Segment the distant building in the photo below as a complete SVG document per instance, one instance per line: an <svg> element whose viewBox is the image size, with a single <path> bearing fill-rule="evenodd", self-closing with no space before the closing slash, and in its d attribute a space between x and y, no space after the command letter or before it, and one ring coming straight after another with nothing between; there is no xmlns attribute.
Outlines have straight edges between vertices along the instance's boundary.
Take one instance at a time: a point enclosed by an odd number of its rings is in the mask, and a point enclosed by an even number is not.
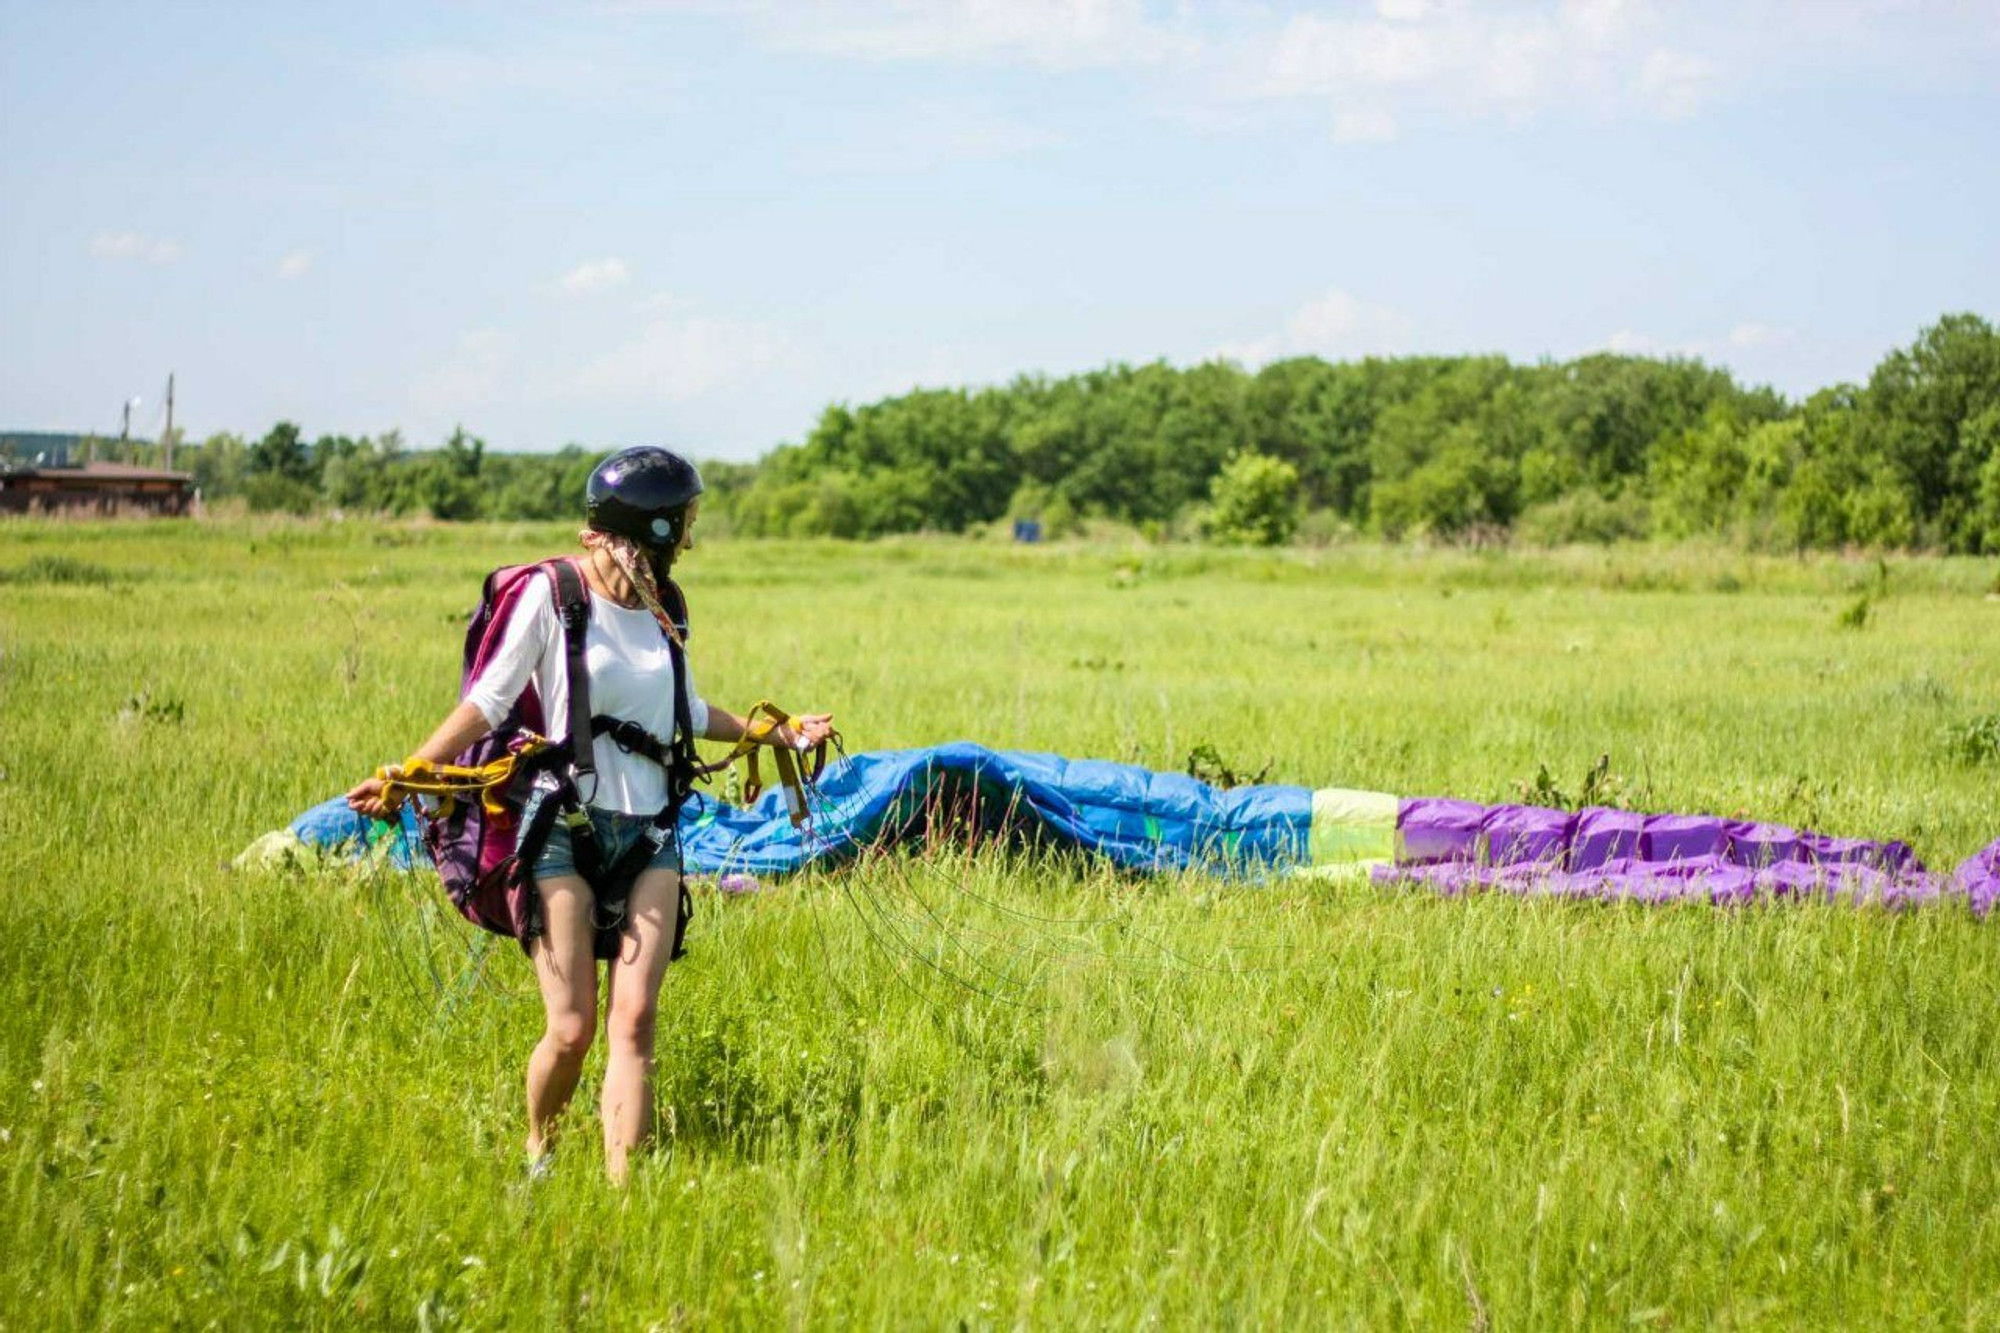
<svg viewBox="0 0 2000 1333"><path fill-rule="evenodd" d="M185 516L189 511L195 494L193 474L106 462L94 462L81 466L0 466L0 514L29 514Z"/></svg>

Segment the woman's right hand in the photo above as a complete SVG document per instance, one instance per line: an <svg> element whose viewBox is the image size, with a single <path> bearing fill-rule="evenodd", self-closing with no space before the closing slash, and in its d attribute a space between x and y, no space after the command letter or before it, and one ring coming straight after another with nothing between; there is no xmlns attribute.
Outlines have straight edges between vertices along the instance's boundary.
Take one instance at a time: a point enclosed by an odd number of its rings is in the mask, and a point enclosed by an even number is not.
<svg viewBox="0 0 2000 1333"><path fill-rule="evenodd" d="M381 777L369 777L347 792L345 798L350 809L368 817L387 821L395 819L404 798L399 795L392 801L384 797L388 784ZM399 768L391 766L383 771L392 775L399 775Z"/></svg>

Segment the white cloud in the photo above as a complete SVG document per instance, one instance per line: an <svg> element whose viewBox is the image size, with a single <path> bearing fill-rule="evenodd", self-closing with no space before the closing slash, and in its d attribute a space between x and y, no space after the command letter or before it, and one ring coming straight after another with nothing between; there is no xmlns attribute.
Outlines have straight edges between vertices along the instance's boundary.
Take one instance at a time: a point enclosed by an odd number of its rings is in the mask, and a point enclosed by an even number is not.
<svg viewBox="0 0 2000 1333"><path fill-rule="evenodd" d="M1792 342L1794 335L1792 330L1757 322L1749 322L1738 325L1729 332L1726 341L1731 348L1748 349L1777 346Z"/></svg>
<svg viewBox="0 0 2000 1333"><path fill-rule="evenodd" d="M277 265L276 272L279 277L286 280L298 279L312 269L314 257L310 251L301 249L292 251L284 256Z"/></svg>
<svg viewBox="0 0 2000 1333"><path fill-rule="evenodd" d="M1376 0L1375 9L1378 17L1389 22L1414 22L1423 20L1433 9L1432 0Z"/></svg>
<svg viewBox="0 0 2000 1333"><path fill-rule="evenodd" d="M1028 157L1061 146L1065 140L1053 131L1009 118L986 116L950 104L918 104L901 110L894 131L800 150L799 169L817 175L865 175L918 174L956 163L998 161Z"/></svg>
<svg viewBox="0 0 2000 1333"><path fill-rule="evenodd" d="M513 344L508 334L493 328L477 328L462 335L447 361L419 377L410 390L417 407L428 415L463 421L477 418L502 390Z"/></svg>
<svg viewBox="0 0 2000 1333"><path fill-rule="evenodd" d="M1287 336L1298 351L1339 354L1388 351L1405 345L1415 325L1409 317L1388 307L1367 304L1342 290L1334 289L1298 310L1287 324Z"/></svg>
<svg viewBox="0 0 2000 1333"><path fill-rule="evenodd" d="M1924 87L1947 77L1959 86L1983 73L2000 47L2000 25L1991 21L1990 5L1934 0L1735 0L1727 4L1656 0L1376 0L1371 4L1264 10L1269 19L1238 24L1228 42L1210 41L1211 51L1227 51L1227 62L1212 61L1218 82L1247 99L1326 99L1340 112L1386 114L1402 122L1417 118L1497 118L1515 123L1547 114L1636 115L1669 120L1692 117L1745 88L1785 85Z"/></svg>
<svg viewBox="0 0 2000 1333"><path fill-rule="evenodd" d="M1262 98L1328 98L1345 114L1386 117L1417 110L1518 120L1562 104L1610 109L1630 106L1665 118L1692 115L1722 90L1726 75L1721 63L1695 51L1659 46L1652 39L1665 21L1649 0L1585 0L1505 6L1473 4L1470 0L1378 0L1372 15L1295 14L1267 39L1243 84L1245 93ZM1694 24L1685 27L1691 41L1703 35Z"/></svg>
<svg viewBox="0 0 2000 1333"><path fill-rule="evenodd" d="M182 252L180 245L172 240L152 237L133 231L116 233L101 233L91 241L91 253L97 257L115 260L136 260L158 265L168 264L180 259Z"/></svg>
<svg viewBox="0 0 2000 1333"><path fill-rule="evenodd" d="M1001 64L1019 63L1050 70L1149 64L1195 56L1202 42L1186 24L1155 21L1139 0L849 0L808 6L772 6L765 11L774 40L784 45L830 55L876 60Z"/></svg>
<svg viewBox="0 0 2000 1333"><path fill-rule="evenodd" d="M521 50L437 47L401 51L378 64L379 76L395 95L435 106L462 108L488 106L498 102L538 101L574 105L598 105L657 101L664 87L658 62L644 63L629 49L581 38L555 46Z"/></svg>
<svg viewBox="0 0 2000 1333"><path fill-rule="evenodd" d="M575 395L624 397L665 404L689 400L757 374L776 361L784 348L777 335L758 325L683 313L651 319L628 341L587 363L572 379L567 390Z"/></svg>
<svg viewBox="0 0 2000 1333"><path fill-rule="evenodd" d="M392 89L442 109L550 99L656 110L663 98L655 46L676 41L674 25L692 16L740 26L762 48L835 60L1068 71L1117 69L1153 82L1155 115L1193 125L1230 125L1259 102L1305 99L1327 102L1339 142L1381 141L1385 128L1489 118L1516 124L1551 115L1691 117L1747 88L1782 86L1933 85L1946 74L1960 85L1985 73L2000 39L1985 5L1958 0L1347 0L1281 4L1251 0L1202 5L1186 0L691 0L596 0L563 41L515 50L494 43L423 48L392 56L378 67ZM1006 156L1045 146L1032 130L1019 127L963 143L946 158ZM912 112L904 123L941 135Z"/></svg>
<svg viewBox="0 0 2000 1333"><path fill-rule="evenodd" d="M688 299L673 292L662 290L641 298L634 302L632 308L639 313L653 315L677 314L688 310L691 304Z"/></svg>
<svg viewBox="0 0 2000 1333"><path fill-rule="evenodd" d="M1389 112L1378 109L1341 110L1335 113L1333 136L1336 142L1348 143L1389 142L1397 137L1397 125L1395 119Z"/></svg>
<svg viewBox="0 0 2000 1333"><path fill-rule="evenodd" d="M1416 324L1410 317L1391 308L1366 302L1336 287L1298 309L1288 319L1282 331L1253 340L1219 347L1211 355L1252 367L1291 356L1315 355L1335 360L1376 355L1391 355L1411 351Z"/></svg>
<svg viewBox="0 0 2000 1333"><path fill-rule="evenodd" d="M608 257L603 259L585 262L565 274L560 281L561 290L573 295L585 295L609 291L624 286L632 276L628 267L620 258Z"/></svg>
<svg viewBox="0 0 2000 1333"><path fill-rule="evenodd" d="M1608 43L1644 20L1649 6L1646 0L1564 0L1561 9L1563 23L1586 40L1599 45Z"/></svg>
<svg viewBox="0 0 2000 1333"><path fill-rule="evenodd" d="M1644 97L1656 113L1666 118L1679 119L1694 115L1709 98L1717 82L1718 70L1713 61L1676 51L1658 48L1647 56L1641 69L1639 86Z"/></svg>
<svg viewBox="0 0 2000 1333"><path fill-rule="evenodd" d="M1795 342L1795 331L1756 320L1736 324L1726 334L1710 334L1678 339L1664 338L1629 329L1621 329L1605 339L1601 349L1623 355L1696 358L1713 363L1728 361L1731 352L1748 352L1781 348Z"/></svg>
<svg viewBox="0 0 2000 1333"><path fill-rule="evenodd" d="M1264 92L1277 96L1340 94L1382 90L1434 80L1454 62L1450 32L1401 22L1320 18L1311 14L1296 16L1275 42Z"/></svg>

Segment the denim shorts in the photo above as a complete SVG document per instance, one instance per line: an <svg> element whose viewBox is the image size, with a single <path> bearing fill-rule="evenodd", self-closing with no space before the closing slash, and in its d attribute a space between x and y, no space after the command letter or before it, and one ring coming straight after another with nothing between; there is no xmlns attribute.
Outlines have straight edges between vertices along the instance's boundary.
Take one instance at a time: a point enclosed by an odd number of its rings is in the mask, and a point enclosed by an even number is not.
<svg viewBox="0 0 2000 1333"><path fill-rule="evenodd" d="M653 821L653 816L626 814L594 807L586 807L604 866L614 865L630 847L639 842ZM531 876L537 880L577 875L569 830L559 816L550 826L542 851L531 867ZM665 869L680 871L681 861L676 834L672 832L646 866L647 870ZM523 811L522 828L526 829L542 796L538 792Z"/></svg>

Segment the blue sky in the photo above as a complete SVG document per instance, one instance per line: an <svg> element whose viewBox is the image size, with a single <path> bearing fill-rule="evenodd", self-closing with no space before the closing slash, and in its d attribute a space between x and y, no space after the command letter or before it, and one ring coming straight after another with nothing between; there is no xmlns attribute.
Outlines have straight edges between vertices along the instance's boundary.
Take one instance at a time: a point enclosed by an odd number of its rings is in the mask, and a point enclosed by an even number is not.
<svg viewBox="0 0 2000 1333"><path fill-rule="evenodd" d="M0 428L115 430L121 402L136 395L135 429L157 430L165 374L178 372L179 421L194 436L297 419L309 433L401 431L429 447L459 422L503 450L664 443L704 457L748 458L805 434L827 402L1138 361L1490 351L1530 360L1606 348L1698 356L1793 394L1853 379L1946 310L2000 310L2000 3L1377 0L1324 5L1040 0L944 2L242 5L0 2Z"/></svg>

